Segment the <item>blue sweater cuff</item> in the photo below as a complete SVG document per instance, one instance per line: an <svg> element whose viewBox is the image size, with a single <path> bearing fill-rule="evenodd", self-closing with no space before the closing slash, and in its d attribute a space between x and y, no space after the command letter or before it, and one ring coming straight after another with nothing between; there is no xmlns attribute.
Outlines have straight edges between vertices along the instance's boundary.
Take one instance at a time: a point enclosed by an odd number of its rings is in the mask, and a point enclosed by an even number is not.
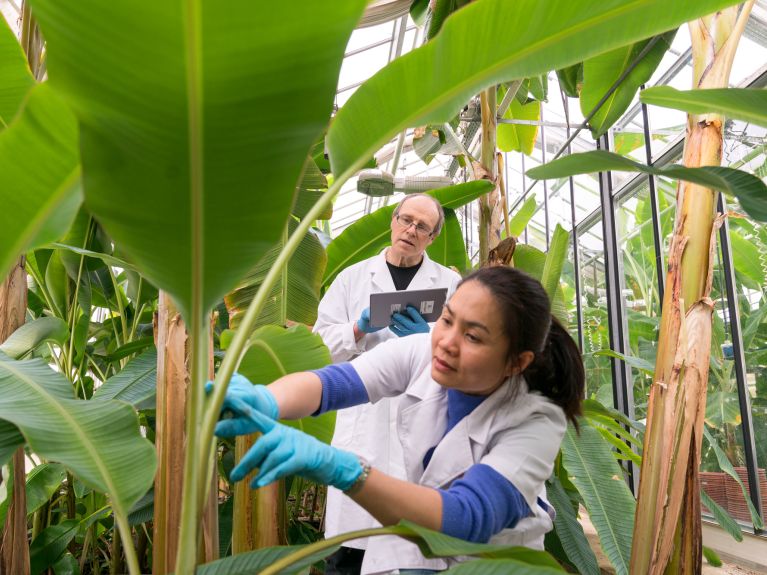
<svg viewBox="0 0 767 575"><path fill-rule="evenodd" d="M442 498L442 519L441 532L468 541L484 543L503 529L514 527L519 520L530 515L531 511L523 496L514 485L490 466L482 464L475 464L467 470L463 477L455 481L448 490L438 489Z"/></svg>
<svg viewBox="0 0 767 575"><path fill-rule="evenodd" d="M349 363L341 363L327 366L321 369L310 371L320 377L322 384L322 397L320 407L313 415L319 415L329 411L333 411L369 402L369 396L363 383L353 366Z"/></svg>

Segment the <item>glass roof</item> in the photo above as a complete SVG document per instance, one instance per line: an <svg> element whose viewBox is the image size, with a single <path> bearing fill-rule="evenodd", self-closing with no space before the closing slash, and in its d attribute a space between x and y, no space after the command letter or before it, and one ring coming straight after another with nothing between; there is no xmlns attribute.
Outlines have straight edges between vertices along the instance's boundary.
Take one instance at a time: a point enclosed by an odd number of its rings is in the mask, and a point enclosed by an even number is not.
<svg viewBox="0 0 767 575"><path fill-rule="evenodd" d="M544 196L548 205L548 224L549 236L558 222L569 230L572 226L569 185L559 189L549 183L532 183L523 172L554 157L574 131L578 129L584 118L577 100L561 96L556 74L548 74L548 97L542 112L542 124L533 153L528 157L518 153L506 154L506 184L512 213L529 195L535 195L539 207L528 228L526 241L542 249L546 248L547 227ZM341 107L357 87L399 53L404 54L422 43L420 31L408 16L356 30L349 43L339 82L337 104ZM731 86L746 86L753 76L767 65L767 0L757 0L736 56L731 75ZM689 89L691 84L690 38L688 28L683 25L648 85L666 84L682 89ZM359 217L381 206L398 201L400 194L384 198L370 198L356 191L358 181L354 177L343 188L336 202L331 227L333 237ZM685 113L651 106L650 123L653 136L651 146L653 162L684 136ZM439 155L427 166L412 150L412 130L407 130L402 156L394 176L398 178L409 176L450 174L451 157ZM599 188L596 176L575 177L575 225L594 216L600 205ZM643 132L641 108L636 97L627 113L612 129L613 145L618 145L621 139ZM595 142L586 128L579 132L570 146L573 153L595 149ZM602 248L601 228L587 231L581 239L584 247ZM614 190L634 179L633 174L613 174ZM647 162L644 146L640 146L627 154L637 161ZM390 172L391 162L379 162L379 168ZM467 146L472 155L476 153L476 139ZM388 146L390 153L396 145L395 137ZM473 255L478 246L470 244L469 249ZM455 181L461 181L463 174L457 173Z"/></svg>

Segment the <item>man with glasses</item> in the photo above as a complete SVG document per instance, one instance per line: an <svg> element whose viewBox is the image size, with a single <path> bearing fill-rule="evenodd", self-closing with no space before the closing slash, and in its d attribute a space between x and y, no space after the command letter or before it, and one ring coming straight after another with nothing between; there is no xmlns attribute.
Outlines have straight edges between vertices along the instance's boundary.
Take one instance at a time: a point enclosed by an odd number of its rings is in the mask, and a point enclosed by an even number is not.
<svg viewBox="0 0 767 575"><path fill-rule="evenodd" d="M457 273L431 260L424 251L440 233L444 220L444 211L437 200L425 194L406 195L395 208L391 222L391 245L375 256L346 268L335 279L320 302L314 331L321 335L335 363L346 362L392 337L401 337L430 331L430 326L412 306L405 312L393 315L391 325L383 329L370 326L369 294L409 289L448 288L448 296L453 292L461 278ZM384 399L375 404L366 404L338 411L332 445L358 454L377 469L396 476L404 477L404 465L396 430L396 400ZM338 490L328 488L325 534L326 538L350 531L378 526L374 518ZM325 573L329 575L353 575L359 574L366 540L346 541L343 547L329 559Z"/></svg>

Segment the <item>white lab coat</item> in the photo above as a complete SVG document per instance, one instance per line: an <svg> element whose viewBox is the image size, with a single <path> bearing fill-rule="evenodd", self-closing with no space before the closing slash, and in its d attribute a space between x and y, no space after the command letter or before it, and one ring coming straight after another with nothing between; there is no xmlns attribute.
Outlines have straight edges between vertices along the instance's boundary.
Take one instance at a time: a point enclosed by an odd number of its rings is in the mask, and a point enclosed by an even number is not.
<svg viewBox="0 0 767 575"><path fill-rule="evenodd" d="M397 411L397 421L407 481L437 488L446 488L476 463L486 464L509 480L521 493L533 514L519 521L513 529L505 529L490 539L490 543L543 549L543 537L553 526L551 517L537 504L537 497L545 498L545 482L553 470L553 465L566 429L566 419L562 409L537 392L530 392L523 377L510 378L442 438L447 425L447 390L431 379L431 343L429 334L418 334L403 340L391 341L355 359L352 364L364 383L372 403L386 397L401 396ZM463 559L425 559L415 545L395 536L369 538L361 574L397 573L397 568L445 569ZM427 469L423 468L423 456L437 444Z"/></svg>
<svg viewBox="0 0 767 575"><path fill-rule="evenodd" d="M389 339L399 339L387 328L364 336L359 342L355 341L353 327L363 310L368 307L371 293L390 292L396 289L386 263L384 250L378 255L348 267L336 277L319 304L318 315L313 331L319 334L329 349L334 362L347 361ZM355 453L365 458L376 468L395 477L404 477L401 448L396 433L396 399L338 410L332 445ZM370 514L336 489L328 487L327 506L325 521L325 536L329 537L350 531L381 526ZM433 261L424 253L424 261L406 289L448 288L448 296L452 294L461 278L459 274ZM365 540L344 542L345 546L365 549Z"/></svg>

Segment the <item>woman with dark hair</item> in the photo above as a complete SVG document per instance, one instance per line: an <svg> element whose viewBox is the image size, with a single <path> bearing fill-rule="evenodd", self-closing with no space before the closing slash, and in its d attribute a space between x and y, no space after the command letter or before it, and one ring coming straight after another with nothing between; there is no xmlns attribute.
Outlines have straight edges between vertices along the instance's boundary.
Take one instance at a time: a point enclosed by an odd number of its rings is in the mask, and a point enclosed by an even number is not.
<svg viewBox="0 0 767 575"><path fill-rule="evenodd" d="M251 470L259 469L251 485L258 488L286 475L296 474L339 488L386 526L404 519L470 541L543 548L543 535L552 528L553 510L545 500L545 480L550 476L568 420L576 424L584 391L584 371L579 350L562 325L551 315L548 297L539 282L512 267L483 268L464 279L445 307L432 332L389 341L349 362L284 377L267 386L253 385L241 376L232 377L223 408L234 416L219 422L216 433L224 437L259 431L264 434L231 472L232 481L242 480ZM370 467L360 455L336 449L275 420L294 419L402 394L397 418L407 477L393 477ZM416 545L399 538L388 536L370 539L362 566L362 574L446 569L453 560L425 559Z"/></svg>

